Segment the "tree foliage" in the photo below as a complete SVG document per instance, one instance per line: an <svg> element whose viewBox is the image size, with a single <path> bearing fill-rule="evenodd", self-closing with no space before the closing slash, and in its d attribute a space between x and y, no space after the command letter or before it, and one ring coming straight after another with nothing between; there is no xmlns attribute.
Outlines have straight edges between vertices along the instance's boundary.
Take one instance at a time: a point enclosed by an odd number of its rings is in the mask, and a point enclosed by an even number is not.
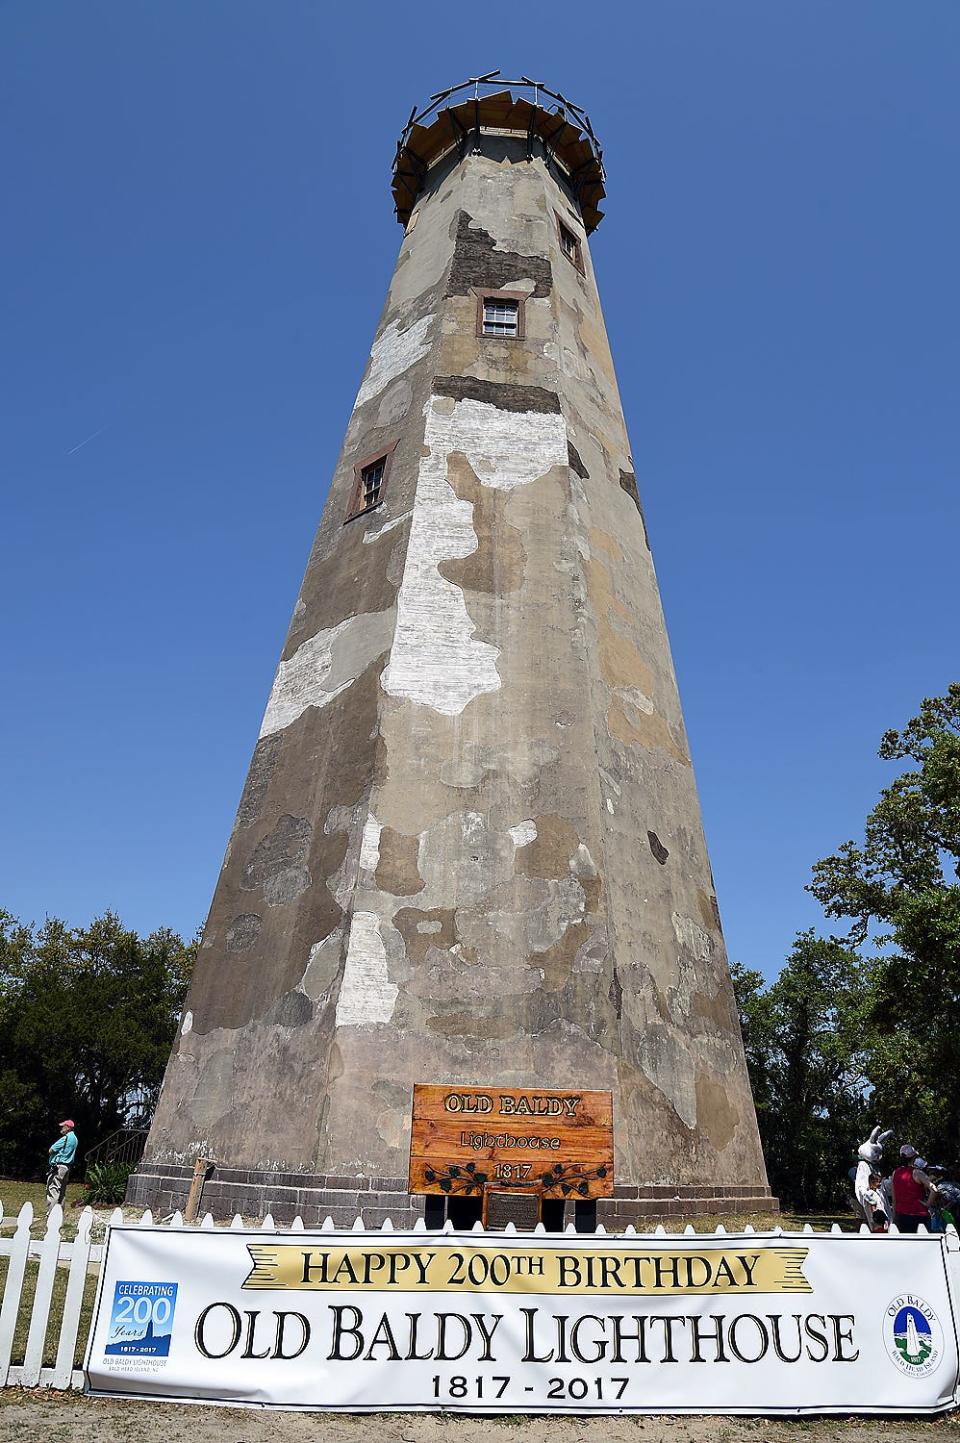
<svg viewBox="0 0 960 1443"><path fill-rule="evenodd" d="M873 1111L901 1132L913 1134L928 1156L954 1160L960 1128L960 754L960 684L954 683L943 697L923 700L919 713L901 732L887 731L879 751L884 760L907 763L907 769L888 786L867 818L863 843L846 842L836 854L816 863L810 888L829 916L849 920L848 943L867 948L865 967L870 990L866 1018Z"/></svg>
<svg viewBox="0 0 960 1443"><path fill-rule="evenodd" d="M838 1202L856 1147L874 1121L894 1128L898 1142L911 1141L932 1160L956 1164L960 1113L960 684L953 684L943 697L924 700L918 715L901 731L887 731L880 746L880 758L907 766L883 792L866 820L863 842L848 841L833 855L815 864L810 889L829 916L849 923L844 936L824 940L809 932L801 934L778 979L767 988L760 974L733 967L745 1046L771 1184L788 1204L806 1209Z"/></svg>
<svg viewBox="0 0 960 1443"><path fill-rule="evenodd" d="M859 959L850 949L809 932L801 933L777 981L767 988L760 973L735 965L732 969L747 1059L769 1179L774 1192L794 1208L815 1209L836 1205L842 1199L853 1139L860 1140L867 1084L861 1030L863 990Z"/></svg>
<svg viewBox="0 0 960 1443"><path fill-rule="evenodd" d="M41 1173L60 1118L73 1117L83 1153L120 1126L134 1126L149 1118L155 1104L193 964L196 946L164 928L142 939L109 911L84 928L70 929L59 919L49 919L40 927L24 925L4 911L0 916L0 1173L27 1176Z"/></svg>

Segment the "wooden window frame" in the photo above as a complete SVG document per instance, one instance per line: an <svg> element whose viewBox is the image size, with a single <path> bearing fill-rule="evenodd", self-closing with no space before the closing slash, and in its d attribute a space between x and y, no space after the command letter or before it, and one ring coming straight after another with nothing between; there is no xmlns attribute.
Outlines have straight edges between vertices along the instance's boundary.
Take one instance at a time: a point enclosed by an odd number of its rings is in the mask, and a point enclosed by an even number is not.
<svg viewBox="0 0 960 1443"><path fill-rule="evenodd" d="M582 239L573 228L559 213L555 212L558 240L561 252L565 257L577 270L581 275L585 275L585 267L583 259ZM573 239L575 246L575 255L571 257L564 245L564 232Z"/></svg>
<svg viewBox="0 0 960 1443"><path fill-rule="evenodd" d="M399 438L386 445L360 459L353 465L354 481L347 513L344 519L344 525L360 516L369 514L382 506L389 479L392 466L393 457ZM363 505L363 472L382 459L385 464L376 501L368 505Z"/></svg>
<svg viewBox="0 0 960 1443"><path fill-rule="evenodd" d="M524 292L506 289L498 290L477 290L477 309L476 332L478 337L485 340L520 341L525 338L525 303L528 297ZM515 335L493 334L484 332L484 302L491 301L504 301L508 300L517 302L517 330Z"/></svg>

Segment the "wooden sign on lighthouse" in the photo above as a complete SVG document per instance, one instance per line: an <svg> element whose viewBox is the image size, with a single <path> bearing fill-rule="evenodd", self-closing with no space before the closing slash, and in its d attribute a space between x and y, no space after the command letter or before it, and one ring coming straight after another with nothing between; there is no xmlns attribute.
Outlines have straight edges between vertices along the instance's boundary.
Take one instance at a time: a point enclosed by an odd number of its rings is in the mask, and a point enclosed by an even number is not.
<svg viewBox="0 0 960 1443"><path fill-rule="evenodd" d="M688 748L658 590L589 249L605 187L600 148L584 112L542 86L488 79L446 92L407 125L397 150L393 190L403 241L270 695L206 928L190 994L131 1201L181 1207L198 1152L214 1161L203 1207L275 1216L411 1224L426 1202L409 1190L410 1124L415 1083L469 1091L605 1094L612 1099L614 1186L591 1185L590 1204L609 1228L654 1215L771 1208ZM553 1198L571 1217L577 1192Z"/></svg>

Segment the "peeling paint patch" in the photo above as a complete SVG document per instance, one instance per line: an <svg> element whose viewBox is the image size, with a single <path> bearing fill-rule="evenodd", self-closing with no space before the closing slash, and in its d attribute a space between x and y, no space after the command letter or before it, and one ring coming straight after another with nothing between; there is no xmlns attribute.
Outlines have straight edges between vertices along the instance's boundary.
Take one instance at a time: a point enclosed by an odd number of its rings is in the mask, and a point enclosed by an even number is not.
<svg viewBox="0 0 960 1443"><path fill-rule="evenodd" d="M578 846L570 862L570 867L573 874L579 878L594 878L598 876L598 869L588 847L582 841Z"/></svg>
<svg viewBox="0 0 960 1443"><path fill-rule="evenodd" d="M651 715L654 709L648 693L653 689L652 672L633 642L600 618L597 625L598 637L598 652L601 674L606 682L646 715ZM635 691L640 700L635 700Z"/></svg>
<svg viewBox="0 0 960 1443"><path fill-rule="evenodd" d="M396 614L392 608L384 612L355 615L305 641L291 657L279 664L261 727L260 738L279 732L292 724L310 706L323 707L351 685L375 659L389 649Z"/></svg>
<svg viewBox="0 0 960 1443"><path fill-rule="evenodd" d="M369 814L364 825L360 850L359 865L362 870L375 871L379 862L379 847L381 828L380 824L373 814Z"/></svg>
<svg viewBox="0 0 960 1443"><path fill-rule="evenodd" d="M572 442L568 441L568 464L575 474L583 480L589 479L589 474L581 459L579 452Z"/></svg>
<svg viewBox="0 0 960 1443"><path fill-rule="evenodd" d="M633 501L639 512L644 532L644 538L648 551L650 546L644 511L638 490L635 473L626 471L621 468L619 472L619 483L621 488Z"/></svg>
<svg viewBox="0 0 960 1443"><path fill-rule="evenodd" d="M712 942L709 934L692 919L675 911L671 915L673 927L678 943L698 961L706 960L710 956L712 949Z"/></svg>
<svg viewBox="0 0 960 1443"><path fill-rule="evenodd" d="M448 457L448 479L459 499L473 505L473 525L477 540L477 549L466 558L441 562L438 569L445 579L467 591L477 591L500 597L520 589L524 579L527 557L522 532L507 519L507 507L512 493L482 485L466 458L459 452Z"/></svg>
<svg viewBox="0 0 960 1443"><path fill-rule="evenodd" d="M343 933L341 928L337 928L324 939L311 947L306 968L300 983L300 987L307 997L316 1002L328 991L337 974Z"/></svg>
<svg viewBox="0 0 960 1443"><path fill-rule="evenodd" d="M575 826L567 819L558 815L544 814L538 817L534 836L525 846L516 860L517 871L530 878L561 879L567 876L571 859L578 850L579 839Z"/></svg>
<svg viewBox="0 0 960 1443"><path fill-rule="evenodd" d="M389 980L385 947L380 929L380 919L375 913L359 911L353 914L347 954L336 1012L336 1027L384 1023L391 1021L399 988Z"/></svg>
<svg viewBox="0 0 960 1443"><path fill-rule="evenodd" d="M664 719L656 714L648 716L624 701L619 695L615 695L608 709L607 723L610 735L629 745L638 745L647 748L659 748L679 762L689 766L689 758L676 741Z"/></svg>
<svg viewBox="0 0 960 1443"><path fill-rule="evenodd" d="M565 424L561 415L554 411L509 411L485 402L466 398L455 403L452 416L436 416L438 424L434 443L448 453L456 449L464 453L482 484L502 490L530 484L555 466L567 466L567 448Z"/></svg>
<svg viewBox="0 0 960 1443"><path fill-rule="evenodd" d="M236 826L245 827L260 819L264 802L273 776L280 759L282 748L282 738L275 736L258 740L251 763L237 815Z"/></svg>
<svg viewBox="0 0 960 1443"><path fill-rule="evenodd" d="M226 1046L210 1054L203 1064L189 1108L190 1119L200 1128L205 1129L215 1126L228 1109L232 1088L232 1077L234 1062L234 1050Z"/></svg>
<svg viewBox="0 0 960 1443"><path fill-rule="evenodd" d="M618 688L619 694L639 711L648 716L652 715L654 711L653 701L643 692L635 687Z"/></svg>
<svg viewBox="0 0 960 1443"><path fill-rule="evenodd" d="M296 900L310 887L312 878L308 869L304 866L291 866L275 876L267 879L263 885L263 894L268 906L281 906Z"/></svg>
<svg viewBox="0 0 960 1443"><path fill-rule="evenodd" d="M265 1016L264 1021L285 1028L295 1028L305 1025L313 1018L313 1003L303 992L295 990L283 994Z"/></svg>
<svg viewBox="0 0 960 1443"><path fill-rule="evenodd" d="M181 1029L181 1035L186 1036L191 1032L193 1023L193 1013L189 1010L184 1013Z"/></svg>
<svg viewBox="0 0 960 1443"><path fill-rule="evenodd" d="M647 836L651 852L657 862L661 865L665 865L670 853L654 831L648 830Z"/></svg>
<svg viewBox="0 0 960 1443"><path fill-rule="evenodd" d="M560 414L560 400L557 392L538 386L493 382L471 376L452 375L436 377L433 382L434 395L449 397L456 401L473 400L504 410L525 413Z"/></svg>
<svg viewBox="0 0 960 1443"><path fill-rule="evenodd" d="M619 483L621 488L632 499L638 510L642 515L642 510L635 473L626 471L621 468L619 471Z"/></svg>
<svg viewBox="0 0 960 1443"><path fill-rule="evenodd" d="M460 210L456 218L455 247L446 292L448 296L467 295L472 287L491 289L512 288L516 282L531 277L535 281L532 296L547 297L552 289L552 272L549 260L540 255L525 255L499 247L490 233L472 219L466 211Z"/></svg>
<svg viewBox="0 0 960 1443"><path fill-rule="evenodd" d="M380 394L393 379L402 374L426 355L429 349L429 331L434 319L434 315L427 315L412 323L408 329L401 331L399 320L392 321L375 342L371 352L367 374L359 390L355 404L356 408Z"/></svg>
<svg viewBox="0 0 960 1443"><path fill-rule="evenodd" d="M537 836L537 826L534 820L526 820L509 829L509 834L517 848L525 847L534 841Z"/></svg>
<svg viewBox="0 0 960 1443"><path fill-rule="evenodd" d="M370 544L377 540L384 534L407 521L413 515L412 510L408 510L395 518L387 522L376 530L368 529L363 536L363 544Z"/></svg>
<svg viewBox="0 0 960 1443"><path fill-rule="evenodd" d="M715 894L698 889L698 905L704 924L707 928L716 930L718 933L722 931L721 922L717 900Z"/></svg>
<svg viewBox="0 0 960 1443"><path fill-rule="evenodd" d="M380 398L376 415L376 426L381 427L394 426L403 420L412 403L413 389L408 379L401 377L389 385Z"/></svg>
<svg viewBox="0 0 960 1443"><path fill-rule="evenodd" d="M399 832L390 827L384 827L381 834L380 847L380 856L375 879L379 889L395 896L411 896L423 891L425 884L418 870L418 862L420 839L418 835L410 835Z"/></svg>
<svg viewBox="0 0 960 1443"><path fill-rule="evenodd" d="M450 909L432 909L428 911L411 908L400 908L394 915L393 921L403 940L409 961L415 964L423 962L431 948L447 950L453 949L458 942L454 924L454 911Z"/></svg>
<svg viewBox="0 0 960 1443"><path fill-rule="evenodd" d="M733 1137L740 1120L739 1112L730 1102L726 1089L718 1081L701 1071L696 1076L696 1120L698 1126L718 1152L722 1152Z"/></svg>
<svg viewBox="0 0 960 1443"><path fill-rule="evenodd" d="M272 831L261 839L243 870L240 883L241 889L251 891L260 888L268 905L273 906L282 905L300 896L311 884L311 875L305 864L312 834L312 827L307 819L284 814L278 820Z"/></svg>
<svg viewBox="0 0 960 1443"><path fill-rule="evenodd" d="M441 415L428 401L424 442L430 453L421 459L409 542L397 604L397 624L390 660L382 679L383 689L390 695L405 697L447 715L457 715L477 696L501 688L496 663L499 649L475 638L476 626L468 613L462 589L444 578L438 569L441 562L467 557L477 549L472 505L458 499L447 477L447 457L453 449L463 449L457 413L472 402L458 403L450 416ZM490 407L480 409L503 416Z"/></svg>
<svg viewBox="0 0 960 1443"><path fill-rule="evenodd" d="M258 914L242 914L234 918L226 933L225 941L227 950L233 953L243 952L255 943L261 931L262 919Z"/></svg>

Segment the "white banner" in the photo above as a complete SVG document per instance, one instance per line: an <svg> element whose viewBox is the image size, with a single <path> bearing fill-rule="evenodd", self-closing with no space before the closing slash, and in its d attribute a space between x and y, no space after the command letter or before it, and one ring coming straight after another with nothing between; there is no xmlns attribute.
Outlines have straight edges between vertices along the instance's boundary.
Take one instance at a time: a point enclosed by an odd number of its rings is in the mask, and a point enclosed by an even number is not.
<svg viewBox="0 0 960 1443"><path fill-rule="evenodd" d="M957 1403L956 1237L796 1234L647 1236L196 1230L123 1226L110 1229L86 1364L89 1391L114 1395L321 1410L468 1410L472 1412L663 1413L933 1412Z"/></svg>

